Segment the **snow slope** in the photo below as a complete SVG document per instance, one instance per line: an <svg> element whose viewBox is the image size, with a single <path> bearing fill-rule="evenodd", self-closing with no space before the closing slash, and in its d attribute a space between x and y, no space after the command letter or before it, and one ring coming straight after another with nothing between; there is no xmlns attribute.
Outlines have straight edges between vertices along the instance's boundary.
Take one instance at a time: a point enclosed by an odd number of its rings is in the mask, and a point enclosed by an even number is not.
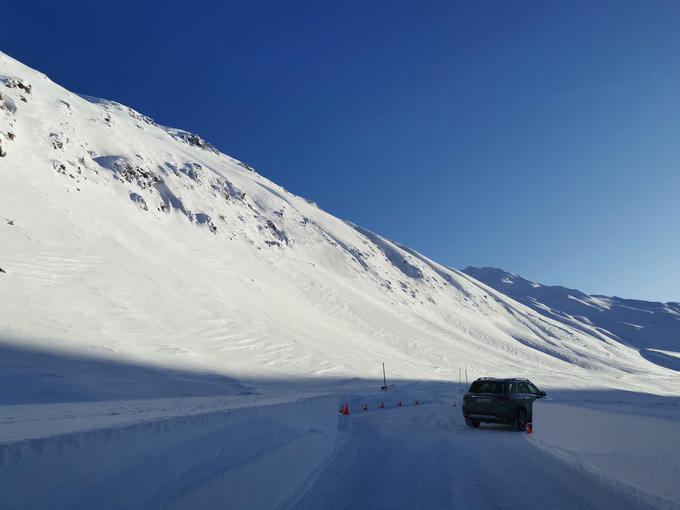
<svg viewBox="0 0 680 510"><path fill-rule="evenodd" d="M330 215L311 202L290 193L242 163L222 154L197 135L157 125L153 120L119 103L76 95L6 55L0 53L0 220L0 347L13 355L0 358L0 373L6 374L0 401L10 403L150 397L257 391L258 383L275 379L380 377L380 362L386 363L390 377L423 380L457 380L461 367L471 378L490 374L528 376L547 387L611 387L661 393L677 393L678 383L672 371L646 360L637 350L605 335L549 318L458 271L443 266L410 249ZM150 376L148 369L175 374L168 389L138 393ZM107 364L106 385L98 384L98 369L88 373L83 364ZM203 373L219 379L197 389L192 377ZM191 374L191 389L183 386L186 374ZM200 93L187 84L186 94Z"/></svg>
<svg viewBox="0 0 680 510"><path fill-rule="evenodd" d="M559 286L548 286L537 283L501 269L468 267L464 272L491 287L534 309L545 316L587 333L598 338L611 338L639 350L642 356L658 365L680 371L680 303L672 302L665 303L586 294L580 291Z"/></svg>

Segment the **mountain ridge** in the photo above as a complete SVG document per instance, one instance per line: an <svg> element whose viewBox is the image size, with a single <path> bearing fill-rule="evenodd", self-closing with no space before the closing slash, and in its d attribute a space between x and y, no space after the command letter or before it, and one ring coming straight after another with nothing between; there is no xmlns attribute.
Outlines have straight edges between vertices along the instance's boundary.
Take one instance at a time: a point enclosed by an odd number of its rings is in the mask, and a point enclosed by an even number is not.
<svg viewBox="0 0 680 510"><path fill-rule="evenodd" d="M629 345L639 350L643 356L658 364L680 371L680 353L675 357L672 353L680 352L680 303L649 301L596 294L589 295L578 290L556 285L544 285L534 282L516 274L498 268L469 266L462 271L466 273L546 316L586 331L591 330L595 334L603 334Z"/></svg>

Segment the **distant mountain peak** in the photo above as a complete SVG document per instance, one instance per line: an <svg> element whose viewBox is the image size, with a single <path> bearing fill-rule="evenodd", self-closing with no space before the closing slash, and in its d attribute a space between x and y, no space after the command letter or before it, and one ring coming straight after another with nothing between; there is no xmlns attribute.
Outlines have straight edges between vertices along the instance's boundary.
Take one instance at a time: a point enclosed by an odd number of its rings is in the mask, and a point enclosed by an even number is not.
<svg viewBox="0 0 680 510"><path fill-rule="evenodd" d="M672 355L665 355L659 351L680 353L680 303L664 303L605 296L601 295L588 295L580 291L560 286L547 286L535 283L520 276L497 268L481 267L468 267L462 271L476 279L526 305L547 317L557 320L572 327L577 327L596 335L605 335L638 349L643 356L660 365L680 371L680 357Z"/></svg>

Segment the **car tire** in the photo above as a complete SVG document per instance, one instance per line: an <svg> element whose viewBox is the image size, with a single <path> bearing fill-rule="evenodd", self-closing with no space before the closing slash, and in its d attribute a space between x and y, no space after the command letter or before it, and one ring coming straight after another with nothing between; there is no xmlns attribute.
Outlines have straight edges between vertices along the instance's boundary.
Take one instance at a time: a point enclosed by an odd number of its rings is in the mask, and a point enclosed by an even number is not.
<svg viewBox="0 0 680 510"><path fill-rule="evenodd" d="M475 419L465 418L466 424L470 427L474 428L478 428L480 425L480 421Z"/></svg>
<svg viewBox="0 0 680 510"><path fill-rule="evenodd" d="M519 409L516 416L515 422L515 426L516 430L521 431L526 431L526 424L528 420L527 417L527 413L525 409Z"/></svg>

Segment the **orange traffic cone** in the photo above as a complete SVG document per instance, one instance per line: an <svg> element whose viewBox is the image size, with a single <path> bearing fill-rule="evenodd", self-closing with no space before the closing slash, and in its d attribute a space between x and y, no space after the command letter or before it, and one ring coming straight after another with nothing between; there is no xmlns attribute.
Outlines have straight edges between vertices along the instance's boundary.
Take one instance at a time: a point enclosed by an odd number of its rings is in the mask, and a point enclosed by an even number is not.
<svg viewBox="0 0 680 510"><path fill-rule="evenodd" d="M384 409L384 404L385 403L381 402L378 407L381 409Z"/></svg>
<svg viewBox="0 0 680 510"><path fill-rule="evenodd" d="M398 403L398 407L402 407L403 405L401 399Z"/></svg>
<svg viewBox="0 0 680 510"><path fill-rule="evenodd" d="M532 434L533 430L532 422L527 422L525 426L526 430L526 431L528 434Z"/></svg>
<svg viewBox="0 0 680 510"><path fill-rule="evenodd" d="M363 409L364 411L368 411L368 404L366 404L368 403L364 404Z"/></svg>
<svg viewBox="0 0 680 510"><path fill-rule="evenodd" d="M420 404L419 400L416 400L415 403L416 406L420 405Z"/></svg>
<svg viewBox="0 0 680 510"><path fill-rule="evenodd" d="M456 403L457 402L453 401L453 407L456 407Z"/></svg>
<svg viewBox="0 0 680 510"><path fill-rule="evenodd" d="M343 408L342 411L342 415L344 415L345 416L350 414L350 412L348 404L346 403Z"/></svg>

